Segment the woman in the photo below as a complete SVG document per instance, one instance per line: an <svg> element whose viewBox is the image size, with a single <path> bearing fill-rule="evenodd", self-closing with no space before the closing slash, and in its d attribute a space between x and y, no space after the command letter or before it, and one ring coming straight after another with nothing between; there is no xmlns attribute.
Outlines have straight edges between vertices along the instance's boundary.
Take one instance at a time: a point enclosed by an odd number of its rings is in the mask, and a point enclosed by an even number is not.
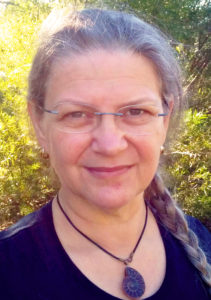
<svg viewBox="0 0 211 300"><path fill-rule="evenodd" d="M210 257L211 242L209 232L196 220L186 216L177 208L157 172L161 150L166 138L169 123L181 108L182 94L179 68L165 37L156 29L135 17L124 13L93 9L67 14L54 15L47 19L44 25L38 50L33 63L29 78L28 107L38 140L43 149L49 154L51 164L60 181L61 187L55 199L40 210L24 218L8 230L1 233L0 248L1 278L0 282L2 299L149 299L208 299L211 282L210 266L207 261Z"/></svg>

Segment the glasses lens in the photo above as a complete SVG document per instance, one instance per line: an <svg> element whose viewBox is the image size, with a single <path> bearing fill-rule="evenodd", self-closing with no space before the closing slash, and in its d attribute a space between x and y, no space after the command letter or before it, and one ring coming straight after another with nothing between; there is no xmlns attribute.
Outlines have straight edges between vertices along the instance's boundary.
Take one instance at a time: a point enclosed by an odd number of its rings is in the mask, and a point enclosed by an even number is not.
<svg viewBox="0 0 211 300"><path fill-rule="evenodd" d="M58 112L57 116L56 123L59 129L66 132L71 132L75 133L79 132L86 132L90 131L95 127L96 123L96 115L95 117L94 112L91 108L81 105L69 103L65 103L57 106L57 108L56 108Z"/></svg>
<svg viewBox="0 0 211 300"><path fill-rule="evenodd" d="M96 128L104 114L114 114L118 128L122 131L137 135L148 135L152 133L154 122L157 120L159 108L154 106L146 105L134 105L125 107L120 109L117 114L113 113L96 113L94 109L88 106L69 102L65 103L60 103L54 110L58 112L55 116L55 125L61 130L65 132L72 133L84 133L89 132Z"/></svg>
<svg viewBox="0 0 211 300"><path fill-rule="evenodd" d="M152 130L152 126L148 126L151 125L156 120L158 115L156 107L139 105L133 105L135 106L130 106L120 109L119 112L123 114L118 120L118 125L120 129L126 132L127 132L138 135L143 135L147 134L148 136Z"/></svg>

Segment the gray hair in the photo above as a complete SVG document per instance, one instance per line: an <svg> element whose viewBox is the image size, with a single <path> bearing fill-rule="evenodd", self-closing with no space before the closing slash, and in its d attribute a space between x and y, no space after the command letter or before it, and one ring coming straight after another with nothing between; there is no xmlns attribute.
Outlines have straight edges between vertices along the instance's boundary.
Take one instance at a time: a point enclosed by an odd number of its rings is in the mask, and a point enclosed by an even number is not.
<svg viewBox="0 0 211 300"><path fill-rule="evenodd" d="M144 56L153 62L162 83L162 96L166 103L173 94L175 105L174 111L180 110L182 105L182 94L180 70L177 61L171 48L165 36L158 29L143 21L133 15L116 11L96 9L85 9L85 10L68 13L64 10L56 14L52 13L45 21L42 28L39 48L33 62L29 78L28 99L37 101L39 105L43 105L45 97L45 92L47 80L53 63L59 59L76 55L84 54L93 50L102 49L110 51L113 50L123 50Z"/></svg>

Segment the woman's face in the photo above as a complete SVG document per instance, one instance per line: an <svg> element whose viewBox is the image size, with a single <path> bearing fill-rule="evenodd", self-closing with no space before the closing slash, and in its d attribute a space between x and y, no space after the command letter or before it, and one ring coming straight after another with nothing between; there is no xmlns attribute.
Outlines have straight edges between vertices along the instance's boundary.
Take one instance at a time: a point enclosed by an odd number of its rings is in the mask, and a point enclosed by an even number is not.
<svg viewBox="0 0 211 300"><path fill-rule="evenodd" d="M157 169L160 153L160 148L163 144L165 139L169 117L159 117L153 122L142 128L143 134L137 135L125 132L117 127L113 115L102 115L100 125L90 133L67 133L58 128L54 115L45 112L40 120L32 116L40 143L50 155L51 163L61 181L61 188L70 198L75 197L103 209L117 209L142 196L144 191L150 183ZM52 110L59 102L76 101L96 107L96 111L105 112L115 112L120 108L137 102L155 107L159 113L163 112L161 97L161 83L151 62L144 57L122 51L108 52L101 50L57 62L52 68L46 91L45 108Z"/></svg>

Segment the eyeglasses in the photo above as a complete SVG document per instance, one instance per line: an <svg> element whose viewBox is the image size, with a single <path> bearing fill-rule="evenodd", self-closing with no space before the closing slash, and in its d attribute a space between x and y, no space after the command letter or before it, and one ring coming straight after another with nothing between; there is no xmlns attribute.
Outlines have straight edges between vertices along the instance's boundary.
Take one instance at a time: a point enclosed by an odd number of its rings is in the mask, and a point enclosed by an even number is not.
<svg viewBox="0 0 211 300"><path fill-rule="evenodd" d="M114 116L117 127L121 130L128 133L136 135L141 135L149 131L149 126L155 123L158 117L167 116L167 113L158 113L159 108L152 105L140 104L131 105L120 108L117 112L97 112L94 108L87 105L68 101L69 102L60 103L52 110L47 109L39 106L39 108L43 111L54 115L55 119L55 126L60 130L64 132L71 133L87 133L92 131L96 129L99 125L101 121L102 116L109 115Z"/></svg>

